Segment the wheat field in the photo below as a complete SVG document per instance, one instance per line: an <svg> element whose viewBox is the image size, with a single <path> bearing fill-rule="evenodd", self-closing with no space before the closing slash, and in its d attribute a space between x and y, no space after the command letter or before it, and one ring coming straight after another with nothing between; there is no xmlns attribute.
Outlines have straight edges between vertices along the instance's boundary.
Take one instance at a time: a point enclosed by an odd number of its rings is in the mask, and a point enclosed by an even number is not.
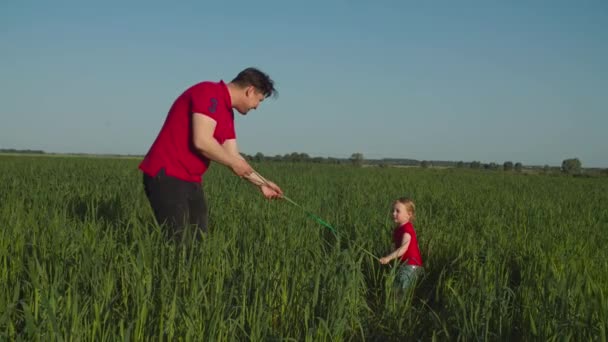
<svg viewBox="0 0 608 342"><path fill-rule="evenodd" d="M194 340L335 341L368 340L576 340L607 341L608 315L608 184L604 178L577 178L562 176L525 175L498 171L404 168L358 168L353 166L270 162L252 164L260 173L280 185L286 195L336 228L337 236L286 201L266 201L257 190L216 163L205 177L204 187L210 206L211 232L198 241L187 240L180 244L165 239L147 204L136 159L2 156L0 160L0 340ZM379 257L391 251L391 203L397 196L411 196L417 204L416 227L426 271L413 290L398 294L392 287L396 267L382 265L365 251Z"/></svg>

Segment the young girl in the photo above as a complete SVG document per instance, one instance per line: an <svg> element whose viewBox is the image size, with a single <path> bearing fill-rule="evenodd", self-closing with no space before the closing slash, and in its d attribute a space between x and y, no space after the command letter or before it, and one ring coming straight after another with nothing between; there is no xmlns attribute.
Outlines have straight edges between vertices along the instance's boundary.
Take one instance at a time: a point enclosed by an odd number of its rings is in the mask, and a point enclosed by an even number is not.
<svg viewBox="0 0 608 342"><path fill-rule="evenodd" d="M402 288L407 288L413 284L418 274L422 269L422 261L415 230L412 223L415 219L415 204L411 199L402 197L396 200L393 204L392 216L396 227L393 232L393 239L395 246L395 251L380 259L381 264L388 264L392 259L400 258L401 264L399 268L396 281L398 286Z"/></svg>

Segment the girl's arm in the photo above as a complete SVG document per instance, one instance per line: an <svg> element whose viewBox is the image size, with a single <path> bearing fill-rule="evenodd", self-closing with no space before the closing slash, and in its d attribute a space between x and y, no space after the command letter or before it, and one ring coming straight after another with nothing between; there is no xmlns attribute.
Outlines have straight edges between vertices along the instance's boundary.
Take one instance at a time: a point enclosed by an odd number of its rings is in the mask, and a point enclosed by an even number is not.
<svg viewBox="0 0 608 342"><path fill-rule="evenodd" d="M407 250L410 242L411 240L411 236L408 232L403 235L401 246L394 251L390 254L380 259L380 263L385 264L389 263L393 259L401 257Z"/></svg>

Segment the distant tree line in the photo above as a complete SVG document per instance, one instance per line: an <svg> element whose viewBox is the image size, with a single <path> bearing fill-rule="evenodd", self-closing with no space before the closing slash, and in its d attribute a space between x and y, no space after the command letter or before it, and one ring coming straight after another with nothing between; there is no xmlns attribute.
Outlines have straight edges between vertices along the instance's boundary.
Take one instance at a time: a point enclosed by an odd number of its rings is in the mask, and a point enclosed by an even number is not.
<svg viewBox="0 0 608 342"><path fill-rule="evenodd" d="M397 166L417 166L422 168L437 167L450 167L463 169L467 168L477 170L499 171L520 173L524 171L524 166L521 162L505 161L502 166L495 162L485 163L478 161L449 161L421 160L397 158L369 159L365 159L363 154L359 152L351 154L350 158L316 157L312 157L306 153L301 153L295 152L282 155L266 156L263 153L259 152L253 155L241 154L249 161L260 162L264 161L321 163L330 164L350 164L356 166L370 165L382 167ZM578 158L570 158L563 161L561 167L550 167L549 165L539 166L526 166L525 169L547 174L565 174L577 176L583 175L583 171L582 164ZM608 169L589 169L591 175L608 175Z"/></svg>
<svg viewBox="0 0 608 342"><path fill-rule="evenodd" d="M255 153L254 155L250 155L243 153L240 154L248 161L259 162L267 161L280 162L298 162L317 163L340 164L345 164L350 163L350 160L330 157L325 158L323 157L312 157L306 153L301 153L295 152L282 155L278 154L273 156L267 156L260 152Z"/></svg>
<svg viewBox="0 0 608 342"><path fill-rule="evenodd" d="M24 149L26 150L18 149L14 149L10 148L12 149L0 149L0 153L5 153L24 154L45 154L45 152L41 150L36 150Z"/></svg>
<svg viewBox="0 0 608 342"><path fill-rule="evenodd" d="M258 151L255 155L241 154L248 161L260 162L264 161L285 162L297 163L298 162L333 164L349 164L360 167L364 165L373 165L381 167L396 166L418 166L423 168L436 167L453 167L462 169L467 168L481 170L515 172L517 173L522 172L524 167L521 162L505 161L502 166L494 162L484 163L477 161L466 162L462 161L446 161L424 160L420 161L415 159L399 158L365 159L363 153L358 152L353 154L348 158L320 157L312 157L306 153L302 153L294 152L282 155L266 156ZM562 161L561 167L551 167L545 164L543 167L531 166L525 168L535 170L545 174L564 174L576 176L595 176L597 175L608 176L608 169L597 168L583 169L581 161L577 158L569 158ZM0 153L21 154L47 154L42 150L5 148L0 150ZM132 156L142 157L138 155L105 155L103 156L116 157Z"/></svg>

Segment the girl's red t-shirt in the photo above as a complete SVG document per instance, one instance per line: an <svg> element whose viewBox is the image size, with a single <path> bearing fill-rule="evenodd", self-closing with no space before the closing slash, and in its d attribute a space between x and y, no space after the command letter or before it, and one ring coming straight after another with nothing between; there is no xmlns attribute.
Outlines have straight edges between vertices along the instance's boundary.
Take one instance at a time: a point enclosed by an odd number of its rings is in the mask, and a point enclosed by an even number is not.
<svg viewBox="0 0 608 342"><path fill-rule="evenodd" d="M422 266L422 260L416 235L412 222L407 222L394 230L393 235L393 239L396 249L400 247L405 233L410 233L411 239L407 251L403 254L401 258L401 262L404 262L410 265Z"/></svg>

